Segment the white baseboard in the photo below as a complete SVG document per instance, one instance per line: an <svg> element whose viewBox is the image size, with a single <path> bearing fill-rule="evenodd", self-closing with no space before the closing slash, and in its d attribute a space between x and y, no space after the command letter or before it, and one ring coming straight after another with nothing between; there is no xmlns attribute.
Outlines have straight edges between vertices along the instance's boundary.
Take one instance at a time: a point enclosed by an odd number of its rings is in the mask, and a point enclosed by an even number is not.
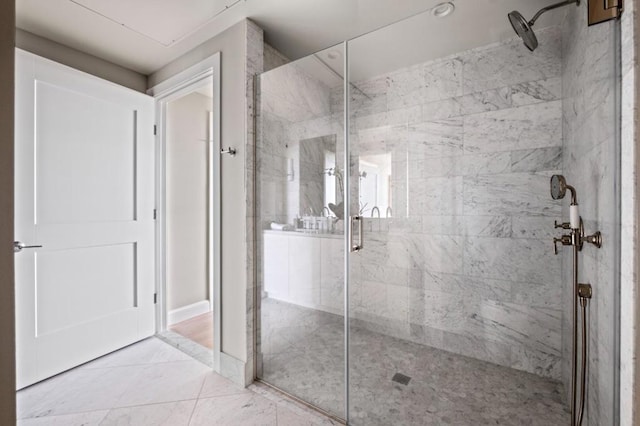
<svg viewBox="0 0 640 426"><path fill-rule="evenodd" d="M173 310L168 312L167 317L167 325L170 326L175 324L206 313L211 310L211 305L209 300L204 300Z"/></svg>

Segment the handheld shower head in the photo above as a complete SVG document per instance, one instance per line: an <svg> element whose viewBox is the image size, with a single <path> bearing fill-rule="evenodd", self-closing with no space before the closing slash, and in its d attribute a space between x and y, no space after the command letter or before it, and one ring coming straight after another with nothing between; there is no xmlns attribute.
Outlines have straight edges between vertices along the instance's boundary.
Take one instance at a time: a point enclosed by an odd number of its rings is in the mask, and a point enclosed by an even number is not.
<svg viewBox="0 0 640 426"><path fill-rule="evenodd" d="M571 205L577 205L577 195L574 187L567 184L564 176L560 175L552 175L550 182L550 191L552 199L557 200L564 198L566 194L567 188L571 193Z"/></svg>
<svg viewBox="0 0 640 426"><path fill-rule="evenodd" d="M546 11L574 3L579 6L581 0L567 0L562 2L545 7L538 11L530 21L527 21L519 11L511 11L508 15L509 20L516 34L522 39L524 44L530 51L534 51L538 46L538 41L532 28L537 19Z"/></svg>
<svg viewBox="0 0 640 426"><path fill-rule="evenodd" d="M552 199L557 200L564 198L566 191L567 187L566 180L563 175L552 175L550 182L550 190Z"/></svg>

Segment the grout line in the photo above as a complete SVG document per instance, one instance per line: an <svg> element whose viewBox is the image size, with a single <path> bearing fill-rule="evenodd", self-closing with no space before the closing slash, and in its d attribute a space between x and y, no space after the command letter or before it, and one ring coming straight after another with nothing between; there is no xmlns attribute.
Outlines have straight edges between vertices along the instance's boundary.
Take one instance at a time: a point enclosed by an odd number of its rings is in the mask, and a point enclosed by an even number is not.
<svg viewBox="0 0 640 426"><path fill-rule="evenodd" d="M189 425L192 423L193 417L195 413L197 405L198 405L199 399L196 399L195 401L188 420L187 425Z"/></svg>

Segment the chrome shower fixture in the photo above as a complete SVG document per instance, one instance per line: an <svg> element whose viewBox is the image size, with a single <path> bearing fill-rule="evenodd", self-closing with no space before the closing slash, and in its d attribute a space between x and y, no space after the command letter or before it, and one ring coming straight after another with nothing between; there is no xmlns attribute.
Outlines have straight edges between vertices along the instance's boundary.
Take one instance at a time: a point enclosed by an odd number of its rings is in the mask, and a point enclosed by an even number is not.
<svg viewBox="0 0 640 426"><path fill-rule="evenodd" d="M568 189L571 193L570 214L570 221L567 229L572 229L576 230L580 228L580 217L578 209L577 194L574 187L566 183L566 179L561 175L552 175L550 182L550 190L552 199L557 200L564 198Z"/></svg>
<svg viewBox="0 0 640 426"><path fill-rule="evenodd" d="M573 246L573 317L571 395L571 426L581 426L584 412L586 389L586 373L588 354L588 343L587 305L592 296L593 290L590 284L578 282L578 254L582 249L585 241L599 248L602 246L602 237L599 231L591 235L585 235L583 222L578 212L576 189L567 183L563 175L553 175L550 180L550 191L552 199L557 200L564 198L567 190L571 191L570 222L555 223L554 228L570 229L570 233L562 235L558 238L553 238L554 254L558 254L558 244L565 246ZM582 312L582 328L580 382L580 396L578 400L578 301Z"/></svg>
<svg viewBox="0 0 640 426"><path fill-rule="evenodd" d="M567 184L564 176L560 175L552 175L550 182L550 190L552 199L557 200L564 198L567 188L571 193L571 204L577 204L577 198L575 188L572 186Z"/></svg>
<svg viewBox="0 0 640 426"><path fill-rule="evenodd" d="M530 21L527 21L519 11L511 11L508 15L509 20L514 30L523 41L525 45L530 51L534 51L538 46L538 41L532 28L536 21L544 12L571 4L575 3L576 5L580 5L580 0L568 0L545 7L538 11Z"/></svg>

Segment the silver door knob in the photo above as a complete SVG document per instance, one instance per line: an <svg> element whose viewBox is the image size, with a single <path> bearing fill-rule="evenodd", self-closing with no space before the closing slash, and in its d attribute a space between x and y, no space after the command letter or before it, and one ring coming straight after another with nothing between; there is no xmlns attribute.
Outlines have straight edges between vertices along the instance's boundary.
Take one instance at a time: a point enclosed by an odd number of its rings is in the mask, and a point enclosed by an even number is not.
<svg viewBox="0 0 640 426"><path fill-rule="evenodd" d="M27 245L19 241L14 241L13 248L14 246L14 253L16 253L22 251L23 249L30 248L40 248L43 246L41 245Z"/></svg>

